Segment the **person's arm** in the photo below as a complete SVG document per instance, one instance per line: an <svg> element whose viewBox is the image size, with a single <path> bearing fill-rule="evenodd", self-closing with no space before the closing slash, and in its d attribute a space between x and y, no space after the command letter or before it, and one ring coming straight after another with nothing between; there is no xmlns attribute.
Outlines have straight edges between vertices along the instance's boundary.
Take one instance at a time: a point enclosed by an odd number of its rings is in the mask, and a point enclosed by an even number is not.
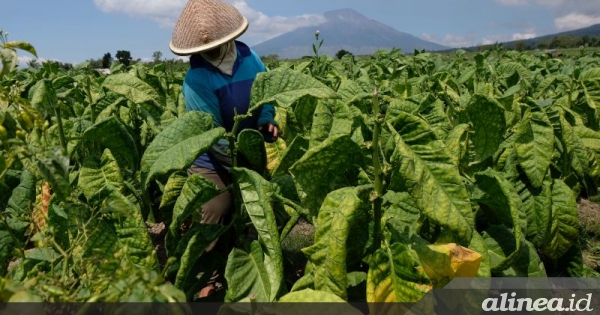
<svg viewBox="0 0 600 315"><path fill-rule="evenodd" d="M199 77L198 78L199 73L189 73L185 78L182 87L182 91L187 111L199 110L207 113L213 116L213 122L216 127L220 127L223 126L220 110L219 101L217 97L207 85L202 83L207 80Z"/></svg>
<svg viewBox="0 0 600 315"><path fill-rule="evenodd" d="M258 130L261 131L266 142L271 143L276 141L280 134L278 125L274 118L275 118L275 108L271 105L263 105L260 110L260 113L258 123Z"/></svg>

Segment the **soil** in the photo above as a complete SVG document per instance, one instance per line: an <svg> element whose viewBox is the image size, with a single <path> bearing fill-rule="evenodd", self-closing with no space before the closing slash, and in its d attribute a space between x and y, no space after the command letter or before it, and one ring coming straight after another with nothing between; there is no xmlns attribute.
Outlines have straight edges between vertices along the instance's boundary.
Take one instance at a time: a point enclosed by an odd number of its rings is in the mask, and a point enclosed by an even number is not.
<svg viewBox="0 0 600 315"><path fill-rule="evenodd" d="M164 267L168 259L165 244L166 228L164 222L153 224L146 222L154 247L157 253L158 258L161 269Z"/></svg>
<svg viewBox="0 0 600 315"><path fill-rule="evenodd" d="M596 271L600 273L600 261L598 257L597 249L600 245L600 204L586 199L581 199L578 204L581 230L586 234L581 236L586 240L587 245L582 246L582 253L584 264Z"/></svg>
<svg viewBox="0 0 600 315"><path fill-rule="evenodd" d="M580 221L583 226L591 227L593 230L588 232L593 232L600 233L600 204L590 201L586 199L581 199L578 204L579 212L579 217ZM600 236L599 234L595 236Z"/></svg>

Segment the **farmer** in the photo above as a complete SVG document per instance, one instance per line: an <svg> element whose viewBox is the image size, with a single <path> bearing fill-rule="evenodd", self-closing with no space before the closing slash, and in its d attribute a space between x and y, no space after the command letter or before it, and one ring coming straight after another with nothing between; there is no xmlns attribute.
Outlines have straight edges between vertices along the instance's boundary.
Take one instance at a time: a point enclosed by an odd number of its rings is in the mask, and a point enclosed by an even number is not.
<svg viewBox="0 0 600 315"><path fill-rule="evenodd" d="M184 79L182 90L187 111L200 110L212 115L214 125L231 131L234 123L234 109L240 114L246 114L249 108L251 87L257 74L266 70L264 65L254 51L242 42L235 40L248 29L248 20L231 5L217 0L189 0L176 23L170 44L171 51L177 55L190 56L190 67ZM223 137L206 153L199 156L188 170L189 175L200 174L222 189L231 183L230 170L232 163L227 140ZM226 225L230 222L234 207L233 194L227 190L201 206L201 223ZM271 142L278 138L278 126L275 120L275 111L272 105L263 105L252 117L241 122L237 132L247 128L254 128L262 131L266 141ZM224 282L224 266L214 271L210 281L199 293L200 298L210 295ZM206 253L215 249L226 259L232 247L229 242L230 236L222 235L205 249Z"/></svg>

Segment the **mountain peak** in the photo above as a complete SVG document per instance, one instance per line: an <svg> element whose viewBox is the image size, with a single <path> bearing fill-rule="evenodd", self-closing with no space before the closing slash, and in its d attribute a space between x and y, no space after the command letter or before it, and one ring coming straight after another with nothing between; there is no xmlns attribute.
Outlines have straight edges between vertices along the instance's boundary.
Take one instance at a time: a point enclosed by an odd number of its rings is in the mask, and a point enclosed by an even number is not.
<svg viewBox="0 0 600 315"><path fill-rule="evenodd" d="M353 9L348 8L344 8L342 9L334 10L325 12L324 15L328 20L356 20L367 19L366 17Z"/></svg>
<svg viewBox="0 0 600 315"><path fill-rule="evenodd" d="M388 49L397 48L411 52L415 49L437 50L448 48L440 45L422 40L409 34L404 33L375 20L371 19L352 9L344 8L338 10L334 10L323 13L327 21L317 26L311 26L299 28L254 46L253 48L257 54L262 55L276 54L282 58L297 58L313 54L311 47L314 43L314 36L315 28L319 30L325 43L319 52L334 56L341 48L355 55L369 55L380 49Z"/></svg>

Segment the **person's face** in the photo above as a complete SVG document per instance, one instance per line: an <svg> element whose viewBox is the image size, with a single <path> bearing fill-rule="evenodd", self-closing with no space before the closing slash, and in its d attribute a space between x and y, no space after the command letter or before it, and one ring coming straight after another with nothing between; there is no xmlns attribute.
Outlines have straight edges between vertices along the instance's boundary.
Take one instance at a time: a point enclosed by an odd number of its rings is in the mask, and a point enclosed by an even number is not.
<svg viewBox="0 0 600 315"><path fill-rule="evenodd" d="M205 52L206 55L213 59L215 59L219 57L221 50L221 46L223 45L221 45Z"/></svg>
<svg viewBox="0 0 600 315"><path fill-rule="evenodd" d="M205 52L205 53L208 57L212 59L216 59L222 57L222 55L226 53L226 51L228 43L225 43L223 44Z"/></svg>

